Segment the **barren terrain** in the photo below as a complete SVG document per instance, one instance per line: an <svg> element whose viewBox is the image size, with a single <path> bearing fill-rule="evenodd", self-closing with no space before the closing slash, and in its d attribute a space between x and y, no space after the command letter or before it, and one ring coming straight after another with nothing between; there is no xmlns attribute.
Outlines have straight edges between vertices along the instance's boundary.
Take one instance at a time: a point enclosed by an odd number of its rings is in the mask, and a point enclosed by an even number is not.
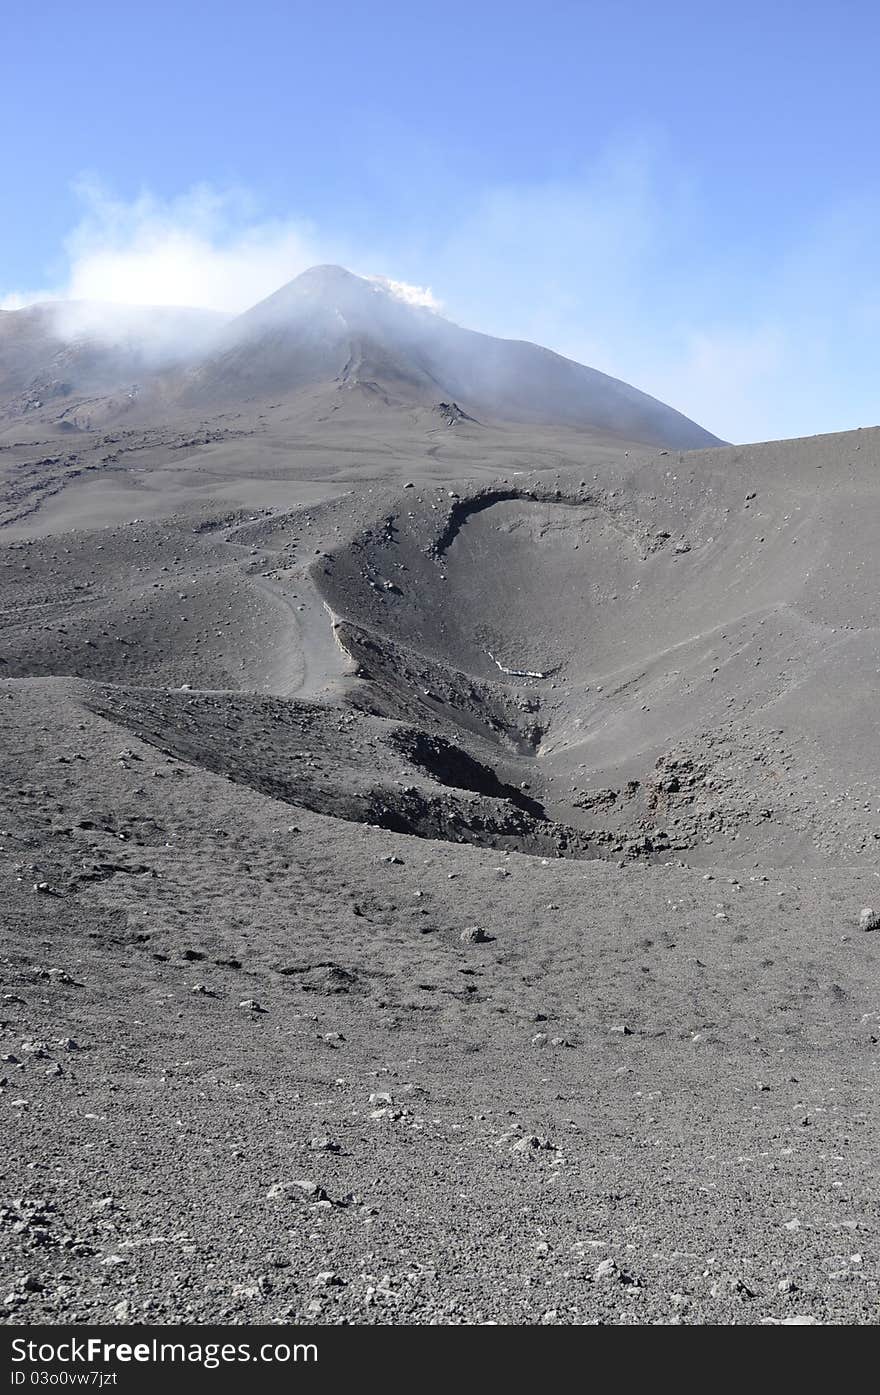
<svg viewBox="0 0 880 1395"><path fill-rule="evenodd" d="M880 519L880 432L686 451L568 425L477 418L445 402L397 400L340 380L270 400L180 406L155 420L62 425L54 409L6 416L0 441L2 1048L0 1103L5 1128L0 1309L6 1322L866 1323L878 1320L878 939L864 910L880 907L877 536Z"/></svg>

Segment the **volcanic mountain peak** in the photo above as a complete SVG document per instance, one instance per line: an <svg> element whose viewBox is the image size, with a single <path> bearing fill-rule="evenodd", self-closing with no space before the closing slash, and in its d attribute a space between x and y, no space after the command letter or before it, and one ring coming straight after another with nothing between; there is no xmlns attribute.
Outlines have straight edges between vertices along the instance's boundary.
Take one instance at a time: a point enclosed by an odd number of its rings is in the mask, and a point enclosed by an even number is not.
<svg viewBox="0 0 880 1395"><path fill-rule="evenodd" d="M439 402L456 402L466 416L485 423L522 423L574 428L598 436L681 449L719 444L718 439L680 413L623 382L526 341L501 339L464 328L438 314L426 293L383 277L362 277L336 264L312 267L239 316L229 319L194 310L72 304L11 313L0 322L0 416L59 412L46 404L63 402L62 416L69 422L87 400L89 421L162 408L210 412L267 400L291 400L312 389L360 388L385 409L435 408Z"/></svg>
<svg viewBox="0 0 880 1395"><path fill-rule="evenodd" d="M426 313L422 307L407 300L395 290L395 284L383 278L362 277L336 265L320 265L308 269L237 318L231 329L232 335L284 325L292 328L318 318L330 323L335 317L339 325L367 333L387 333L395 322L398 333L402 332L407 321L419 321Z"/></svg>
<svg viewBox="0 0 880 1395"><path fill-rule="evenodd" d="M335 264L312 267L228 325L220 353L200 367L188 398L199 406L231 393L238 378L257 394L262 380L273 395L309 384L361 381L418 396L432 405L441 399L457 401L475 418L572 426L620 438L685 449L718 444L718 439L673 409L622 382L526 341L500 339L457 326L391 280L361 277Z"/></svg>

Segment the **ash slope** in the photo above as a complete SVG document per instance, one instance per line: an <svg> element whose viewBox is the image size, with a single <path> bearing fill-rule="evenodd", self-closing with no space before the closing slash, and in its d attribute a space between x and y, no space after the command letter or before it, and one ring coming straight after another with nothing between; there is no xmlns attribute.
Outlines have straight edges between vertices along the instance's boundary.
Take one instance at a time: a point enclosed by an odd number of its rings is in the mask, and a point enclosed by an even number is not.
<svg viewBox="0 0 880 1395"><path fill-rule="evenodd" d="M32 487L9 512L0 560L6 626L0 691L5 962L3 1109L13 1138L2 1224L6 1320L421 1322L875 1322L878 1296L876 936L858 929L860 908L876 904L876 622L871 547L878 517L878 433L693 454L638 453L563 432L514 434L420 418L335 414L319 434L281 415L90 440L75 476L43 461L47 443L23 450ZM426 821L401 832L401 810Z"/></svg>
<svg viewBox="0 0 880 1395"><path fill-rule="evenodd" d="M526 422L589 429L602 435L684 449L718 442L716 438L678 412L622 382L529 343L502 340L460 328L431 311L403 302L387 285L330 266L311 269L224 327L201 320L201 312L145 311L90 307L41 307L0 317L0 413L13 421L50 421L71 430L126 418L143 423L161 413L230 411L245 404L291 402L316 389L359 394L388 407L441 407L452 422L470 417L500 422Z"/></svg>

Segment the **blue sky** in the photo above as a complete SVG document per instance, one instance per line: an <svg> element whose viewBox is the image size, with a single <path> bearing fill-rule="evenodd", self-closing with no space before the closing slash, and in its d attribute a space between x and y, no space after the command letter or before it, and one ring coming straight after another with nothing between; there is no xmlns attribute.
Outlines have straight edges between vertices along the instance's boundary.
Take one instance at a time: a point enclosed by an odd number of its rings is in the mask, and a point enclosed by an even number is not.
<svg viewBox="0 0 880 1395"><path fill-rule="evenodd" d="M836 430L880 421L880 108L876 86L880 9L870 1L741 3L518 3L265 3L32 3L4 0L0 116L3 176L0 212L0 302L10 306L47 293L241 308L316 261L334 260L430 289L449 317L489 332L532 338L653 392L729 439L744 440Z"/></svg>

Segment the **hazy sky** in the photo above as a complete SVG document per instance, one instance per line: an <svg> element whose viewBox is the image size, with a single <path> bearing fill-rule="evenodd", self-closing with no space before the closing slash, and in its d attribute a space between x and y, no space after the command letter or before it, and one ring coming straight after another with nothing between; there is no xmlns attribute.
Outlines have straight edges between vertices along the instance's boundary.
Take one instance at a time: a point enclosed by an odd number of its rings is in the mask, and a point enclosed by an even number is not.
<svg viewBox="0 0 880 1395"><path fill-rule="evenodd" d="M3 183L0 200L0 304L52 294L243 308L313 262L332 260L429 288L451 318L490 332L534 339L651 391L729 439L744 440L842 429L880 421L880 110L876 77L880 16L876 0L714 3L648 0L444 3L226 3L3 0L0 84Z"/></svg>

